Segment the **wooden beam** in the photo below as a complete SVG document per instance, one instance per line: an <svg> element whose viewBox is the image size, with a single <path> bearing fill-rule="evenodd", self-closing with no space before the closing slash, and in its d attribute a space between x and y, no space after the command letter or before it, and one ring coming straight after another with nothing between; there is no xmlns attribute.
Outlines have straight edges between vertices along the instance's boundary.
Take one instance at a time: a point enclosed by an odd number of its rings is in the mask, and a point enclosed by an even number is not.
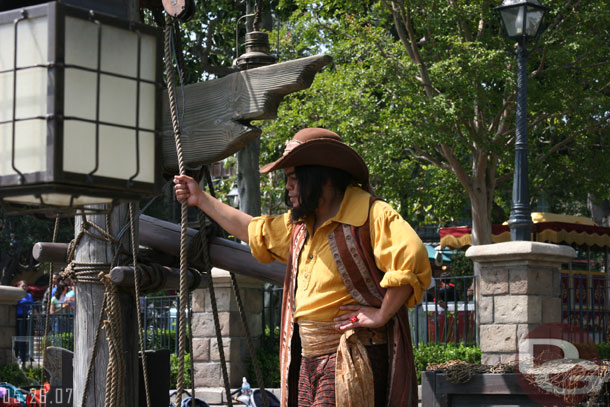
<svg viewBox="0 0 610 407"><path fill-rule="evenodd" d="M180 283L180 270L175 268L158 265L152 266L142 264L138 266L141 270L140 282L143 293L157 291L161 289L179 289ZM119 266L113 268L110 272L110 278L113 283L125 288L133 288L135 285L134 268L131 266ZM199 277L199 271L190 269L187 272L187 285L190 290L197 288L204 288L209 286L209 277L206 275Z"/></svg>
<svg viewBox="0 0 610 407"><path fill-rule="evenodd" d="M272 263L262 264L252 257L248 246L225 239L214 237L210 243L210 254L212 265L215 267L282 286L285 273L285 265L276 261ZM173 256L178 256L180 248L180 225L142 214L139 219L139 234L140 244ZM41 262L65 263L67 255L68 243L53 243L39 242L34 245L33 254L34 259ZM199 232L195 229L188 228L188 241Z"/></svg>
<svg viewBox="0 0 610 407"><path fill-rule="evenodd" d="M239 274L269 282L281 286L283 283L286 265L276 261L272 263L260 263L251 255L249 246L241 244L225 239L216 237L210 240L210 252L211 262L213 266ZM180 248L180 225L142 214L139 219L139 235L141 244L171 255L178 256ZM199 232L193 228L188 228L187 235L189 240Z"/></svg>
<svg viewBox="0 0 610 407"><path fill-rule="evenodd" d="M41 262L51 262L57 265L61 268L65 268L67 262L68 244L64 243L37 242L33 247L32 251L32 255L35 260Z"/></svg>
<svg viewBox="0 0 610 407"><path fill-rule="evenodd" d="M308 88L311 84L317 71L332 61L330 55L317 55L304 58L238 72L213 80L187 85L176 99L177 109L181 116L181 136L185 165L189 168L194 168L221 160L241 149L250 141L261 135L260 129L249 124L251 120L272 119L277 117L277 107L286 94ZM162 128L163 167L167 173L177 173L178 166L175 142L167 94L165 94L163 103Z"/></svg>

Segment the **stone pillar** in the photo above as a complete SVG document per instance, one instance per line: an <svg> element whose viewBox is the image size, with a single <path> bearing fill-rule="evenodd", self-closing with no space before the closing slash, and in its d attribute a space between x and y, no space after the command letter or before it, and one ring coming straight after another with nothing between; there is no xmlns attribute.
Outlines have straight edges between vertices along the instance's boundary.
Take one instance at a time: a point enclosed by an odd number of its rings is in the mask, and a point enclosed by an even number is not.
<svg viewBox="0 0 610 407"><path fill-rule="evenodd" d="M248 344L231 284L230 272L213 267L212 274L223 341L224 352L231 388L241 387L242 377L247 376L247 360L249 356ZM210 298L210 292L207 288L193 290L193 338L194 376L196 388L224 387L214 323L213 314ZM246 320L255 345L259 345L262 332L263 291L263 281L242 276L237 277L242 302L244 307ZM248 381L255 379L248 377Z"/></svg>
<svg viewBox="0 0 610 407"><path fill-rule="evenodd" d="M519 342L533 329L543 324L561 322L560 267L576 255L574 248L559 245L526 241L513 241L503 243L470 247L465 255L474 261L478 272L478 282L476 304L481 352L483 364L507 363L515 361Z"/></svg>
<svg viewBox="0 0 610 407"><path fill-rule="evenodd" d="M0 286L0 366L16 362L12 347L12 338L16 332L16 304L26 293L21 288L8 286Z"/></svg>

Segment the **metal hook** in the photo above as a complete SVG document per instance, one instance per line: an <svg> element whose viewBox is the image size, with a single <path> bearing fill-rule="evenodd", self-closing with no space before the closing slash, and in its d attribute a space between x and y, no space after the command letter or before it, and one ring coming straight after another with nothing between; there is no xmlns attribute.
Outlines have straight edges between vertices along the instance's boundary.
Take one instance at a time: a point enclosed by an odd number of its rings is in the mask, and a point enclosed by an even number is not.
<svg viewBox="0 0 610 407"><path fill-rule="evenodd" d="M238 58L239 56L239 48L238 31L239 23L243 18L252 17L256 15L257 14L253 13L251 14L247 14L240 17L238 19L236 23L235 30L235 38L236 42L235 53L236 51L235 57Z"/></svg>

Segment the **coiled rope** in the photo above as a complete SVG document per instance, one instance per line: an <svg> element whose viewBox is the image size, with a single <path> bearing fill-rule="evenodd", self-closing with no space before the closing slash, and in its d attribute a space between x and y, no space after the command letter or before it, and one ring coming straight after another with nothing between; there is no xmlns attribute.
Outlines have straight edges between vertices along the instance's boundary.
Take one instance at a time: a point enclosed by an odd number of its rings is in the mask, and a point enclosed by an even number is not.
<svg viewBox="0 0 610 407"><path fill-rule="evenodd" d="M84 389L81 400L81 406L86 406L87 399L94 365L97 354L101 330L104 329L108 345L109 357L106 373L106 383L105 406L113 407L124 405L124 387L125 367L123 355L122 315L120 307L118 288L111 281L108 274L117 261L120 254L125 253L120 248L120 238L113 237L110 233L110 218L108 213L105 218L105 229L93 222L89 221L83 213L79 232L74 240L70 242L66 268L59 274L63 278L70 278L76 283L103 284L105 288L97 323L92 351L88 366ZM74 257L77 247L85 235L109 244L113 253L113 258L110 264L98 262L75 262Z"/></svg>

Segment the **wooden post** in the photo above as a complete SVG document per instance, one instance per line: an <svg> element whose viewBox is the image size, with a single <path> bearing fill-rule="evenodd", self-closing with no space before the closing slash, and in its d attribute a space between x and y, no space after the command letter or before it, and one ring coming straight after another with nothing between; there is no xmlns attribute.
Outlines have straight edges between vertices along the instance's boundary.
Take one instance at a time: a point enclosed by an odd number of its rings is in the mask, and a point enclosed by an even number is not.
<svg viewBox="0 0 610 407"><path fill-rule="evenodd" d="M81 282L76 279L75 284L76 303L74 337L74 406L80 406L85 388L89 362L94 352L94 345L99 316L102 309L105 289L103 285ZM119 292L123 331L123 359L125 370L123 385L124 389L124 406L138 405L138 350L136 310L133 295L123 292ZM109 359L108 346L105 333L102 329L96 351L96 356L87 394L87 407L103 407L105 403L105 393L106 373ZM111 244L84 234L75 251L74 260L77 265L81 263L96 263L103 264L98 271L109 272L109 266L113 259L113 254ZM110 213L110 234L115 237L123 226L128 223L128 205L122 203ZM88 215L87 220L91 223L95 223L105 230L105 215ZM75 234L78 235L81 229L82 219L78 215L75 219ZM130 239L125 239L128 245Z"/></svg>

